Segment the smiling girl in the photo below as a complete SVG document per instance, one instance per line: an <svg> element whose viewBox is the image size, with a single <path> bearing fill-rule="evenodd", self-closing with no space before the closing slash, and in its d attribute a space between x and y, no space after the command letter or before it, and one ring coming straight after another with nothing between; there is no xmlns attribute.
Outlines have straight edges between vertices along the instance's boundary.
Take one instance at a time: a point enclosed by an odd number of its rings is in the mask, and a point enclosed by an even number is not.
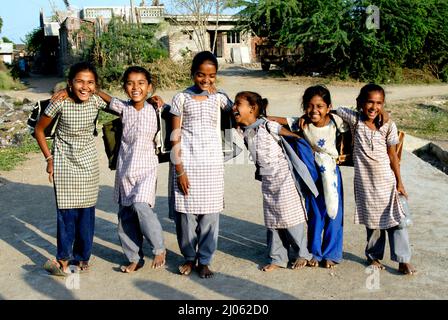
<svg viewBox="0 0 448 320"><path fill-rule="evenodd" d="M301 118L294 117L288 118L271 117L277 121L288 126L294 131L299 131L312 147L314 151L314 160L319 172L320 180L318 184L320 194L316 199L308 202L308 245L313 257L307 264L312 267L317 267L321 262L325 268L332 268L342 261L343 245L343 190L341 173L336 163L338 152L336 148L336 139L337 131L343 132L348 130L348 127L339 116L330 114L332 107L331 97L328 89L322 85L316 85L307 88L303 94L302 103L304 114Z"/></svg>
<svg viewBox="0 0 448 320"><path fill-rule="evenodd" d="M337 112L350 126L354 135L353 155L354 159L354 186L356 207L355 218L355 223L365 225L367 234L367 242L365 253L368 263L373 267L381 269L385 268L380 262L383 258L387 231L390 245L391 259L399 263L398 271L404 274L414 274L416 271L410 263L411 253L407 229L399 227L400 222L404 217L404 210L399 199L399 194L407 197L400 173L400 166L395 146L399 143L397 128L392 120L384 121L385 92L381 86L372 83L364 86L357 97L357 112L346 108L338 108Z"/></svg>
<svg viewBox="0 0 448 320"><path fill-rule="evenodd" d="M267 243L269 259L269 263L260 269L265 272L288 267L289 257L288 252L290 248L294 253L294 259L291 263L293 269L300 269L306 266L312 256L307 249L307 240L305 232L306 214L305 205L296 187L293 176L282 148L275 137L280 135L290 137L299 138L298 136L290 132L274 121L266 121L265 117L268 100L261 97L257 92L244 91L237 93L233 108L236 121L244 129L244 139L254 162L259 168L262 184L264 222L267 229Z"/></svg>
<svg viewBox="0 0 448 320"><path fill-rule="evenodd" d="M53 102L46 108L45 113L40 119L35 128L35 136L47 163L46 171L49 175L50 182L54 182L57 210L57 251L56 260L46 262L44 266L47 271L54 275L63 276L69 271L68 266L71 258L81 270L87 270L93 243L95 215L95 206L97 201L99 178L99 168L94 138L95 121L99 108L103 108L107 105L100 99L93 96L98 83L98 78L95 68L88 63L82 62L72 66L69 72L67 84L68 99L60 100ZM45 139L44 130L58 113L60 115L53 144L51 153Z"/></svg>
<svg viewBox="0 0 448 320"><path fill-rule="evenodd" d="M217 132L219 112L223 110L231 112L232 103L228 97L221 92L217 92L215 85L218 68L217 58L210 52L204 51L197 54L192 61L191 74L194 85L174 96L171 109L173 115L173 131L181 134L174 138L172 155L173 169L173 179L175 219L178 243L185 260L179 267L179 272L183 275L189 275L197 265L200 278L209 278L214 276L209 267L214 253L217 247L219 224L219 216L224 207L224 163L221 138Z"/></svg>
<svg viewBox="0 0 448 320"><path fill-rule="evenodd" d="M156 214L153 210L155 202L158 160L155 150L154 138L158 130L157 119L157 110L147 102L148 95L153 92L153 87L150 72L143 67L133 66L127 69L123 76L123 88L129 98L128 102L112 97L102 92L98 94L106 101L110 102L109 108L119 114L122 121L123 129L120 148L118 155L114 197L119 206L118 220L119 218L118 233L123 251L130 263L126 266L121 266L121 272L130 273L139 269L144 265L143 238L148 239L154 258L151 268L161 268L165 263L166 252L164 243L162 227ZM157 103L158 108L164 104L160 97L151 97L151 103Z"/></svg>

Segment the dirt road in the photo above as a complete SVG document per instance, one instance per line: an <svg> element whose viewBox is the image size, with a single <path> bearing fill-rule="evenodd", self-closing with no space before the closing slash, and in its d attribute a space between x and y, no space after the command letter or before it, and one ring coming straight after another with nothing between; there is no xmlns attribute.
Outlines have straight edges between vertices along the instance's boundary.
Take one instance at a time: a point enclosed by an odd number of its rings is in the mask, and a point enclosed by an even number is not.
<svg viewBox="0 0 448 320"><path fill-rule="evenodd" d="M143 270L131 275L119 273L116 267L125 262L117 236L117 205L112 201L114 173L108 169L100 136L97 141L100 158L101 175L93 258L94 267L90 272L68 280L48 276L41 267L45 260L54 256L56 249L56 222L54 195L45 173L45 163L40 154L36 154L13 172L0 172L0 264L2 268L0 275L0 299L262 299L448 299L448 284L446 267L448 258L448 218L446 210L448 199L448 177L407 151L403 153L402 174L410 199L410 208L414 215L414 226L409 229L414 262L420 273L415 277L403 277L396 272L397 264L390 261L388 245L384 262L387 269L378 274L369 272L364 261L365 229L361 226L353 224L354 201L353 196L353 168L342 168L345 193L344 261L333 271L321 268L306 268L299 271L285 269L266 274L257 269L266 262L266 231L263 224L261 186L254 179L254 166L248 163L226 165L225 182L225 210L221 217L219 244L212 266L217 276L209 280L200 279L196 274L184 278L175 272L182 259L177 244L174 225L167 217L167 164L161 164L159 171L156 210L161 220L168 252L166 269L150 270L150 256ZM221 72L221 85L232 96L241 89L256 90L271 101L270 112L280 115L297 114L299 98L305 87L285 81L266 78L263 73L242 71L237 68L229 68ZM425 96L447 94L448 85L387 87L389 101ZM335 104L352 104L360 88L330 87ZM174 92L159 92L168 101ZM150 254L149 246L145 244L145 253Z"/></svg>

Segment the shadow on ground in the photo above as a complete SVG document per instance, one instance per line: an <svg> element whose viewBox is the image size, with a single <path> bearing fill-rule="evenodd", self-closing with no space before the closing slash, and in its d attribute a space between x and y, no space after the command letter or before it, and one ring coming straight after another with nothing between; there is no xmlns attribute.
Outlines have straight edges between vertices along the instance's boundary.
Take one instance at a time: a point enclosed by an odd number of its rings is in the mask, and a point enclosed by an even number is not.
<svg viewBox="0 0 448 320"><path fill-rule="evenodd" d="M22 265L24 272L23 278L30 287L52 299L76 299L71 291L66 288L63 280L48 275L42 268L45 261L56 254L55 240L56 236L56 211L53 188L49 186L33 185L11 182L3 178L0 193L0 203L9 204L2 206L1 213L0 238L17 251L28 257L31 263ZM264 226L222 214L220 219L220 232L218 250L235 257L248 260L260 265L265 261L266 250L265 239L266 230ZM93 246L92 255L118 266L126 262L123 252L108 247L107 242L120 247L117 232L117 224L96 215L95 237L102 240L105 244L95 241ZM219 293L224 292L232 292L232 298L245 297L244 293L235 292L230 289L234 286L245 288L242 292L249 290L273 290L249 281L220 273L220 278L225 277L225 287L222 280L214 284L213 280L207 282L207 287ZM102 185L100 189L97 208L109 214L116 216L117 206L113 201L113 187ZM168 219L168 205L166 197L158 197L156 201L156 208L164 231L176 235L174 222ZM177 267L184 260L180 255L168 250L167 257L167 271L178 274ZM144 249L146 256L151 257L150 247L145 240ZM149 290L143 281L137 286L142 290ZM191 278L200 283L204 280L193 274ZM149 294L157 296L157 291L151 286L147 286L151 288ZM185 294L187 300L189 295ZM289 299L293 297L284 296Z"/></svg>

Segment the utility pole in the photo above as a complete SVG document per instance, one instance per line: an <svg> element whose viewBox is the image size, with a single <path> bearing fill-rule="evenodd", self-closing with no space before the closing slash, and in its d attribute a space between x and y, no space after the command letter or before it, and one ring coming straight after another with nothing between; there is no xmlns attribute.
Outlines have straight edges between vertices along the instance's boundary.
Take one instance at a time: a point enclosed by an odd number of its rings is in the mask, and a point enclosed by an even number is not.
<svg viewBox="0 0 448 320"><path fill-rule="evenodd" d="M131 6L130 11L131 9L130 16L130 23L133 24L134 22L134 4L133 0L130 0L130 8Z"/></svg>

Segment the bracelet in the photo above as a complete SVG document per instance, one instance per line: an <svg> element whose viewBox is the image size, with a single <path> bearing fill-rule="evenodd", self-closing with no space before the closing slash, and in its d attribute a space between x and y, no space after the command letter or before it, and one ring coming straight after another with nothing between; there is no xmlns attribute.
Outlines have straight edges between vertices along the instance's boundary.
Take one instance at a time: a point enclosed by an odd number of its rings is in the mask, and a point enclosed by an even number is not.
<svg viewBox="0 0 448 320"><path fill-rule="evenodd" d="M48 161L53 159L53 156L51 155L47 157L46 156L45 161L47 161L48 163Z"/></svg>
<svg viewBox="0 0 448 320"><path fill-rule="evenodd" d="M178 174L176 171L176 178L178 178L186 173L184 172L186 171L182 171L182 172Z"/></svg>

